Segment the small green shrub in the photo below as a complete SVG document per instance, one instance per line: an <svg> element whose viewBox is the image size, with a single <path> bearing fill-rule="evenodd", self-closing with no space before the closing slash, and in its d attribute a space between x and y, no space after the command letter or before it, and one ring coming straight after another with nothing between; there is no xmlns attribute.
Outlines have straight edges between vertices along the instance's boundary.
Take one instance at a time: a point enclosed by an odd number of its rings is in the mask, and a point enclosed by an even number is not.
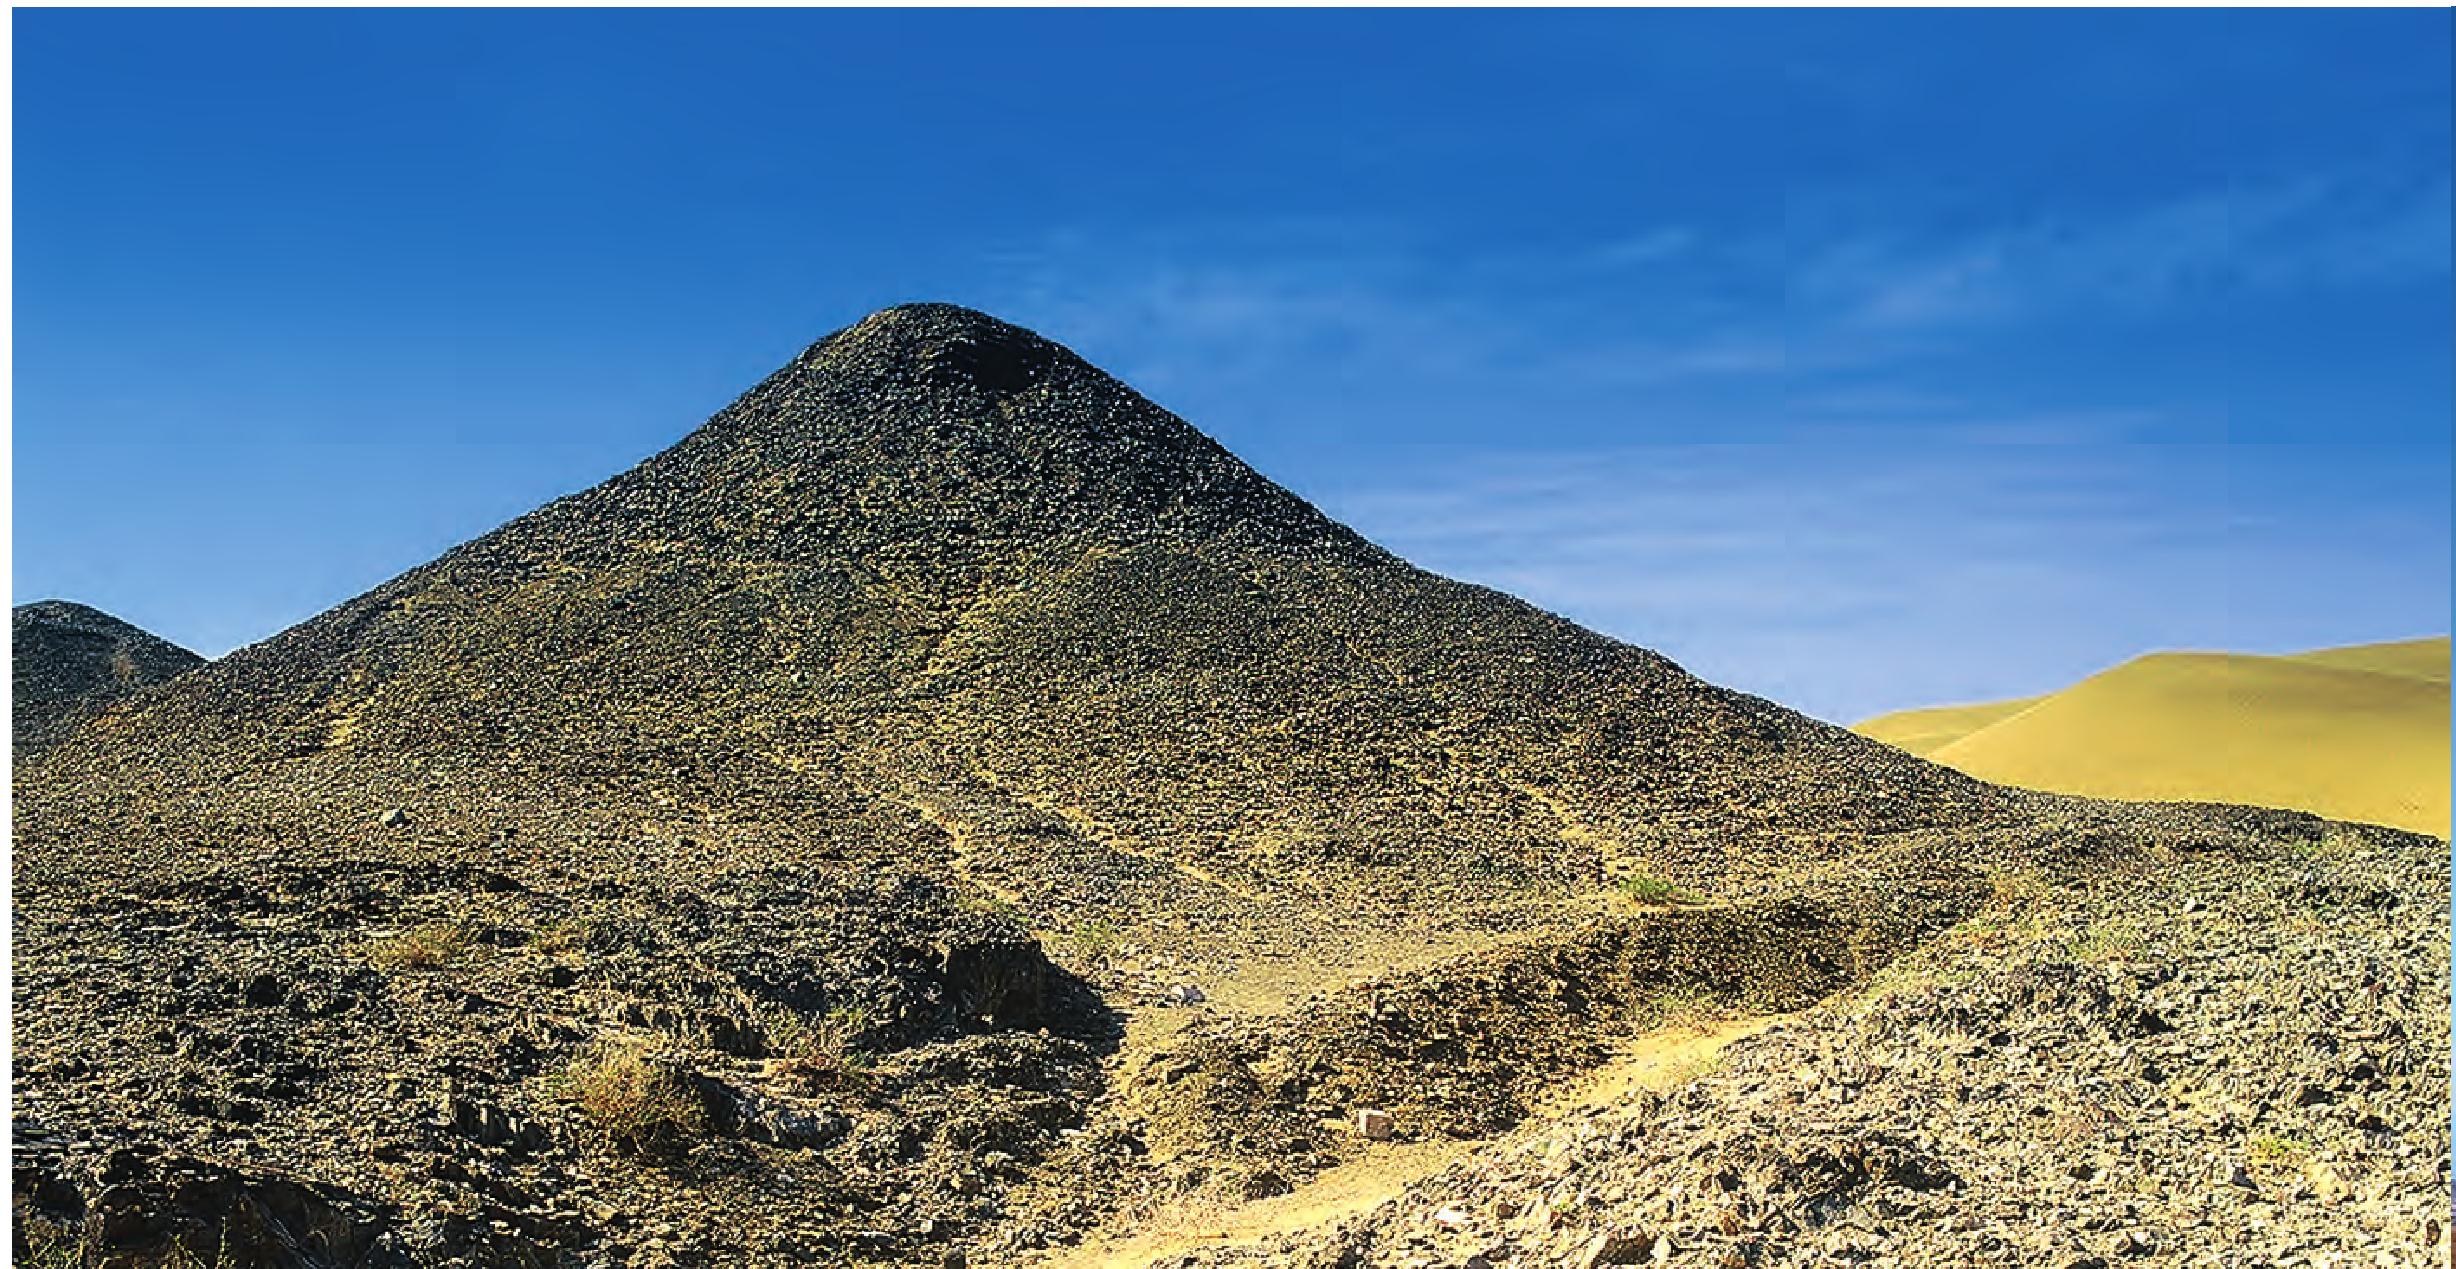
<svg viewBox="0 0 2456 1269"><path fill-rule="evenodd" d="M211 1260L204 1259L182 1242L172 1241L162 1252L133 1256L124 1250L114 1252L106 1249L90 1232L35 1216L20 1208L16 1213L24 1255L13 1262L29 1269L97 1269L101 1266L128 1266L132 1269L225 1269L238 1263L229 1246L226 1229Z"/></svg>
<svg viewBox="0 0 2456 1269"><path fill-rule="evenodd" d="M2138 930L2100 924L2087 930L2072 944L2071 955L2078 960L2091 963L2106 963L2130 961L2140 955L2146 942Z"/></svg>
<svg viewBox="0 0 2456 1269"><path fill-rule="evenodd" d="M1717 1052L1689 1057L1674 1062L1665 1069L1664 1079L1668 1087L1681 1087L1723 1070L1724 1060L1721 1054Z"/></svg>
<svg viewBox="0 0 2456 1269"><path fill-rule="evenodd" d="M1123 931L1110 921L1095 919L1074 927L1059 939L1061 949L1074 959L1092 966L1104 966L1115 956L1123 943Z"/></svg>
<svg viewBox="0 0 2456 1269"><path fill-rule="evenodd" d="M183 1244L174 1242L159 1264L158 1269L224 1269L235 1264L225 1231L223 1238L210 1262L204 1260Z"/></svg>
<svg viewBox="0 0 2456 1269"><path fill-rule="evenodd" d="M1617 883L1620 894L1633 902L1649 906L1697 902L1696 896L1678 887L1668 880L1648 874L1640 873L1621 877Z"/></svg>
<svg viewBox="0 0 2456 1269"><path fill-rule="evenodd" d="M1724 1004L1708 993L1695 987L1675 987L1640 999L1632 1003L1629 1013L1630 1020L1643 1028L1650 1030L1682 1026L1703 1026L1725 1015L1728 1011Z"/></svg>
<svg viewBox="0 0 2456 1269"><path fill-rule="evenodd" d="M28 1269L81 1269L100 1262L100 1257L91 1240L72 1229L44 1219L32 1217L21 1208L17 1214L19 1237L25 1247L25 1255L16 1262Z"/></svg>
<svg viewBox="0 0 2456 1269"><path fill-rule="evenodd" d="M959 894L958 905L965 910L990 916L1012 920L1020 920L1020 910L1017 904L1011 900L995 893L984 891L978 892L966 891Z"/></svg>

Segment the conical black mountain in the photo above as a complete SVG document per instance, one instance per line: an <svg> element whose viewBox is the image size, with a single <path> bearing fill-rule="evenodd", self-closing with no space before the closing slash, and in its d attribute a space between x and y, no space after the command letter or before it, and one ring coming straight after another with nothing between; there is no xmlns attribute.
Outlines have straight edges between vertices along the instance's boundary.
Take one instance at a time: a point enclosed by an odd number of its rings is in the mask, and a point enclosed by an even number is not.
<svg viewBox="0 0 2456 1269"><path fill-rule="evenodd" d="M1643 868L1701 884L1846 854L1877 835L1968 822L1998 797L1988 788L1763 701L1703 684L1664 660L1494 592L1421 572L1328 519L1165 411L1049 340L960 307L919 305L887 309L820 341L669 450L590 491L552 503L328 613L127 704L105 742L68 744L37 775L136 846L272 849L390 849L373 810L405 807L429 840L521 842L510 858L571 863L646 850L676 868L763 858L833 858L931 872L1047 910L1203 913L1239 904L1402 905L1592 887L1610 870Z"/></svg>

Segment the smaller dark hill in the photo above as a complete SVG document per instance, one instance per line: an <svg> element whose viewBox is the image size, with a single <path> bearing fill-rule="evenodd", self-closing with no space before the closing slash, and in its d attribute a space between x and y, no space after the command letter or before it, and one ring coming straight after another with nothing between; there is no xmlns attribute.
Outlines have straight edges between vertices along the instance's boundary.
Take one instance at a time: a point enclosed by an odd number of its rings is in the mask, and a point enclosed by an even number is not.
<svg viewBox="0 0 2456 1269"><path fill-rule="evenodd" d="M174 677L205 662L202 657L99 610L62 600L44 600L15 607L13 622L13 738L20 751L48 746L78 720L131 692Z"/></svg>

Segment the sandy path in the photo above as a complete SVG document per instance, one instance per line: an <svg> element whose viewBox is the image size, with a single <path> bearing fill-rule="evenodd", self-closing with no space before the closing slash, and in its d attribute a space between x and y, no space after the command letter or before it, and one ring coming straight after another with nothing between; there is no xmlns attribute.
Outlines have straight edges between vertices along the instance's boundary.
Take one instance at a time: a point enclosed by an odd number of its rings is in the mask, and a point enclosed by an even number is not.
<svg viewBox="0 0 2456 1269"><path fill-rule="evenodd" d="M1276 1236L1335 1223L1369 1210L1471 1153L1486 1143L1445 1140L1419 1143L1388 1143L1372 1146L1365 1157L1325 1171L1284 1195L1238 1203L1215 1200L1169 1207L1127 1232L1093 1239L1040 1262L1047 1269L1139 1269L1197 1250L1258 1243ZM1605 1104L1639 1089L1663 1089L1690 1079L1727 1043L1762 1030L1776 1020L1769 1016L1662 1029L1620 1045L1612 1060L1565 1085L1542 1105L1531 1124L1584 1107Z"/></svg>

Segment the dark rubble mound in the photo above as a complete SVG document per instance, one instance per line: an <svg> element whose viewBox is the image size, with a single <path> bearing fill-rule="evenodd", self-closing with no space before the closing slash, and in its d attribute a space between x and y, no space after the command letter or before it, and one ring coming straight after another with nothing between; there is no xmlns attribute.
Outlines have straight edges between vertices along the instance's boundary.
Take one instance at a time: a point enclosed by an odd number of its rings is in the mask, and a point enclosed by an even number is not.
<svg viewBox="0 0 2456 1269"><path fill-rule="evenodd" d="M204 663L204 658L91 607L58 599L18 605L13 611L13 738L20 751L46 746L75 721L136 690L178 676Z"/></svg>
<svg viewBox="0 0 2456 1269"><path fill-rule="evenodd" d="M950 305L885 310L819 342L669 450L596 488L546 506L323 615L152 694L108 737L65 747L19 793L36 803L30 845L108 835L143 849L185 849L188 834L269 844L330 831L337 808L413 807L436 832L483 840L514 827L528 851L629 836L644 821L678 839L709 827L731 849L832 849L954 873L1042 913L1100 901L1139 919L1257 904L1423 906L1598 887L1623 870L1671 873L1690 886L1852 854L1871 838L2004 816L2011 802L1992 789L1760 700L1703 684L1667 661L1488 590L1425 574L1366 542L1113 378L1038 335Z"/></svg>

